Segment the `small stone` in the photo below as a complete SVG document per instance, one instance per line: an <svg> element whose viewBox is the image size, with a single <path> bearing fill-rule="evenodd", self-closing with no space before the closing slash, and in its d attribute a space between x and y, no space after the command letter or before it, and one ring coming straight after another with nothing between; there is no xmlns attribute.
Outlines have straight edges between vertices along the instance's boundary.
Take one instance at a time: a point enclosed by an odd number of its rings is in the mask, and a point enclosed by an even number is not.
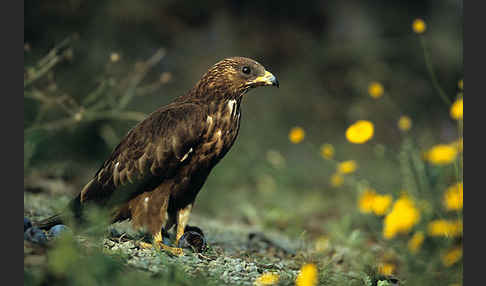
<svg viewBox="0 0 486 286"><path fill-rule="evenodd" d="M66 226L61 224L53 226L49 231L48 234L49 237L57 237L63 233L66 232L70 231L70 229Z"/></svg>
<svg viewBox="0 0 486 286"><path fill-rule="evenodd" d="M29 227L24 233L24 240L26 240L30 241L34 243L40 244L44 244L47 242L47 238L44 232L40 229L36 227Z"/></svg>
<svg viewBox="0 0 486 286"><path fill-rule="evenodd" d="M180 239L178 243L178 247L181 248L190 248L199 253L204 251L205 250L207 246L205 238L199 232L193 231L186 231Z"/></svg>
<svg viewBox="0 0 486 286"><path fill-rule="evenodd" d="M32 227L32 224L30 220L26 217L24 217L24 233L28 228Z"/></svg>
<svg viewBox="0 0 486 286"><path fill-rule="evenodd" d="M114 228L110 228L109 231L109 237L116 238L120 237L121 235L121 234L118 230Z"/></svg>

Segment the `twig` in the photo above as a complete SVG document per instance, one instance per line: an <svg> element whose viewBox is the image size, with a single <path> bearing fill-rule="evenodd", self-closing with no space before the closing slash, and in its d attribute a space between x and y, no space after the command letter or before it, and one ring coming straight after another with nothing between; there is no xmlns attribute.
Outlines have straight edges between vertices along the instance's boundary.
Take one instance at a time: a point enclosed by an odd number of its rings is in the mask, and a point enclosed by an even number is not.
<svg viewBox="0 0 486 286"><path fill-rule="evenodd" d="M120 100L118 105L116 108L119 110L125 108L131 100L136 94L136 88L143 79L148 71L160 61L165 55L165 49L159 49L155 54L144 63L142 64L141 71L133 77L127 90Z"/></svg>
<svg viewBox="0 0 486 286"><path fill-rule="evenodd" d="M61 62L63 58L59 56L61 50L67 47L72 38L68 37L51 50L48 54L37 63L38 69L33 68L33 72L29 73L28 74L27 80L24 81L24 88L28 86L43 76L56 65Z"/></svg>
<svg viewBox="0 0 486 286"><path fill-rule="evenodd" d="M139 112L129 111L121 112L115 111L99 113L94 113L90 111L85 111L82 115L81 119L77 119L74 117L66 118L57 120L42 124L32 126L24 130L25 133L31 132L35 130L44 129L50 131L56 130L62 128L82 122L89 122L97 120L106 119L128 120L139 121L143 120L146 116L146 114Z"/></svg>

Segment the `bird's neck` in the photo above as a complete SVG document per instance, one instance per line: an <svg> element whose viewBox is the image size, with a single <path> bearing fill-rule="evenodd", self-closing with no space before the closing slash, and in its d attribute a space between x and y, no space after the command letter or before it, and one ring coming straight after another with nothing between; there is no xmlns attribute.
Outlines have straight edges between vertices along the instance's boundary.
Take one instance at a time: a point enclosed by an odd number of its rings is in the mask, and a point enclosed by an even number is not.
<svg viewBox="0 0 486 286"><path fill-rule="evenodd" d="M239 112L240 109L241 97L238 98L220 98L210 101L205 102L205 104L203 104L207 106L207 112L210 116L212 114L216 115L217 114L222 115L228 112L232 113Z"/></svg>

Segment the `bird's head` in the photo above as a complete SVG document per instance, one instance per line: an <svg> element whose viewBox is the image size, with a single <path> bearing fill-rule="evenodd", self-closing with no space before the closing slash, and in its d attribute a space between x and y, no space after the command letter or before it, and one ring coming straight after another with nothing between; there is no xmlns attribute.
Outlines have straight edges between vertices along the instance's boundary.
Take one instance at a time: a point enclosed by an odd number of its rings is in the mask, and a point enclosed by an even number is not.
<svg viewBox="0 0 486 286"><path fill-rule="evenodd" d="M200 93L208 94L223 94L226 96L240 96L246 93L249 89L260 86L275 86L279 87L279 83L275 76L264 68L261 64L254 60L242 57L231 57L218 62L213 66L209 70L201 79L196 86Z"/></svg>

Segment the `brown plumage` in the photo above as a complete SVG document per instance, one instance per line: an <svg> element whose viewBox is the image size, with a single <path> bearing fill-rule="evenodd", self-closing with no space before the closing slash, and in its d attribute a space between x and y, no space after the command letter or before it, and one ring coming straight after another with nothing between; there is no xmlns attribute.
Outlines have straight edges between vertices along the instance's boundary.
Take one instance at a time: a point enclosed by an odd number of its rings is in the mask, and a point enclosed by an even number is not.
<svg viewBox="0 0 486 286"><path fill-rule="evenodd" d="M161 229L168 231L173 225L177 225L176 234L176 242L182 236L194 201L211 170L224 156L232 146L237 136L240 124L240 106L243 95L251 88L270 85L279 86L276 78L257 62L251 59L240 57L235 57L222 60L209 69L189 92L177 98L171 103L156 110L144 120L131 129L94 176L70 204L77 217L81 217L83 206L88 203L93 203L110 209L113 222L130 218L134 227L143 227L154 236L154 240L160 244L162 240ZM62 219L62 215L57 215L37 224L42 227L49 227L57 223Z"/></svg>

